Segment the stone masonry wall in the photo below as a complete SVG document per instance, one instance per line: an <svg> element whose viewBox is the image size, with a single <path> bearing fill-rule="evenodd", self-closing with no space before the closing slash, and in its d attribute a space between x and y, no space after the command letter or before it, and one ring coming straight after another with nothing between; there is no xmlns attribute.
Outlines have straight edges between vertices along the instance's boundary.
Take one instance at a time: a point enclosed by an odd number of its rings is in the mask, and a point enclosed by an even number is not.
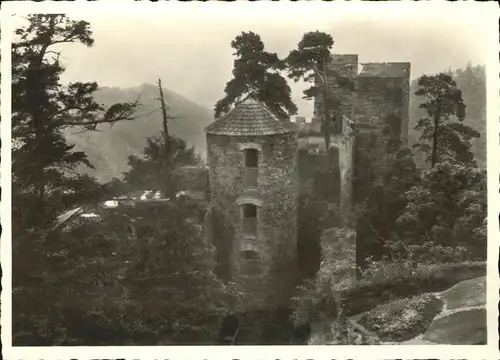
<svg viewBox="0 0 500 360"><path fill-rule="evenodd" d="M406 143L407 139L409 116L409 73L405 76L397 77L382 77L360 76L357 81L357 86L354 113L354 119L357 131L361 132L380 133L384 126L387 115L393 114L400 117L401 121L400 126L400 133L402 138Z"/></svg>
<svg viewBox="0 0 500 360"><path fill-rule="evenodd" d="M227 230L225 234L226 239L216 239L221 235L213 233L214 240L219 246L218 252L224 253L231 270L231 279L237 282L251 294L251 301L262 306L272 306L287 299L286 288L293 285L293 279L287 279L296 265L297 200L298 192L297 165L297 146L296 133L258 137L236 137L207 135L210 199L212 211L217 212ZM254 143L261 147L259 158L258 190L254 193L248 191L243 185L244 153L241 149L241 144ZM237 202L243 197L259 203L257 214L257 239L240 234L241 210ZM260 254L260 273L253 276L244 276L240 274L240 266L243 261L240 257L241 252L248 249L256 251Z"/></svg>
<svg viewBox="0 0 500 360"><path fill-rule="evenodd" d="M409 113L409 71L397 76L365 76L360 75L357 81L357 87L354 113L355 127L355 154L353 171L357 179L353 188L354 202L363 201L367 184L361 180L360 175L364 167L364 153L368 153L374 157L383 156L386 150L385 146L387 142L383 138L387 136L384 132L390 116L394 116L399 121L393 124L393 134L398 133L403 142L407 141ZM375 64L373 68L379 66Z"/></svg>
<svg viewBox="0 0 500 360"><path fill-rule="evenodd" d="M332 59L328 70L329 72L329 90L333 95L341 100L340 112L349 118L351 118L354 104L354 94L344 88L338 86L338 82L335 78L334 72L336 72L342 76L351 78L355 80L358 69L358 55L354 54L335 54ZM321 117L323 113L323 96L321 92L315 99L314 108L314 115L317 117Z"/></svg>
<svg viewBox="0 0 500 360"><path fill-rule="evenodd" d="M335 172L339 178L339 194L334 198L326 199L323 197L322 199L331 203L335 203L339 207L339 211L346 213L350 210L351 179L353 140L350 136L342 135L331 136L331 145L338 150L335 151L337 158L335 162L339 165ZM316 135L302 138L301 151L298 162L301 193L308 194L314 197L314 186L315 177L318 172L324 171L329 167L328 160L323 152L316 154L308 154L306 149L319 145L324 151L324 138L320 135Z"/></svg>

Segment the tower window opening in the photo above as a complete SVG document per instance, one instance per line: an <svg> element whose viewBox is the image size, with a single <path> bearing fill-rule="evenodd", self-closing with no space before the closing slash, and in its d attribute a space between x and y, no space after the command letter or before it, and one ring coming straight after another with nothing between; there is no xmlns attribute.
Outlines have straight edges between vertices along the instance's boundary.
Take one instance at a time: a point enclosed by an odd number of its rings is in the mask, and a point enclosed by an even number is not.
<svg viewBox="0 0 500 360"><path fill-rule="evenodd" d="M244 250L246 251L242 251L241 254L242 259L247 260L259 260L260 258L258 252L250 250Z"/></svg>
<svg viewBox="0 0 500 360"><path fill-rule="evenodd" d="M244 180L245 186L252 187L257 187L258 179L258 150L254 149L245 149L245 159Z"/></svg>
<svg viewBox="0 0 500 360"><path fill-rule="evenodd" d="M248 234L255 235L257 232L257 208L255 205L251 204L245 204L243 205L242 222L242 227L243 233Z"/></svg>
<svg viewBox="0 0 500 360"><path fill-rule="evenodd" d="M253 168L257 168L258 166L258 150L254 149L246 149L245 152L245 166L248 167Z"/></svg>

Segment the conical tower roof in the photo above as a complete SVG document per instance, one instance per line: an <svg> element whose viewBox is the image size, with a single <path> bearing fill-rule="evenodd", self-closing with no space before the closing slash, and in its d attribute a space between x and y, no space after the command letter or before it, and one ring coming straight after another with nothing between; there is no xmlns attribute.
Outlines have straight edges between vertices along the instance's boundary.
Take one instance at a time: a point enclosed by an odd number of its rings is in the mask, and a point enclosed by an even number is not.
<svg viewBox="0 0 500 360"><path fill-rule="evenodd" d="M282 134L298 131L298 127L294 123L279 119L273 112L260 102L252 98L248 98L238 104L234 109L205 128L205 132L209 134L218 135L247 136L256 136Z"/></svg>

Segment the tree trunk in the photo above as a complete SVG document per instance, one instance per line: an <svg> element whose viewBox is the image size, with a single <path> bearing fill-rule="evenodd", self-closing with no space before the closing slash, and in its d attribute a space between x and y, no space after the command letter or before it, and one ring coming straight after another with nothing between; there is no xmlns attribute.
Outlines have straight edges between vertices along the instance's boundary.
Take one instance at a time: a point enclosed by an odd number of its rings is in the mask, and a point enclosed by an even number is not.
<svg viewBox="0 0 500 360"><path fill-rule="evenodd" d="M30 88L26 91L31 94L32 103L38 105L32 113L32 121L35 138L35 149L39 149L42 153L41 159L36 162L34 178L35 180L35 187L40 206L43 207L46 195L45 166L45 150L42 145L45 137L45 127L44 120L47 121L43 116L44 110L43 105L39 103L41 95L36 91L37 87L35 84L34 89ZM48 28L46 32L42 37L43 41L40 51L36 56L32 66L37 69L41 69L45 55L55 33L55 17L51 15L49 22ZM37 84L37 79L33 79L33 83ZM42 208L38 210L44 212L44 209Z"/></svg>
<svg viewBox="0 0 500 360"><path fill-rule="evenodd" d="M168 118L166 105L164 99L161 81L159 78L158 82L160 97L163 121L162 121L164 133L164 137L165 147L167 151L167 155L169 156L170 144L169 134L168 127Z"/></svg>
<svg viewBox="0 0 500 360"><path fill-rule="evenodd" d="M437 103L436 110L434 114L433 121L434 119L434 130L432 143L431 164L431 169L432 167L433 169L437 162L437 158L438 138L439 125L440 113L440 105L438 101Z"/></svg>
<svg viewBox="0 0 500 360"><path fill-rule="evenodd" d="M329 154L330 143L330 139L329 118L330 112L328 100L328 81L326 67L326 61L323 64L323 75L324 79L323 96L323 106L324 110L323 123L323 130L325 142L326 150Z"/></svg>
<svg viewBox="0 0 500 360"><path fill-rule="evenodd" d="M168 120L167 107L164 100L163 90L162 88L161 79L158 79L159 92L162 112L162 122L164 134L165 158L163 163L165 178L164 196L172 199L176 194L176 189L174 189L173 178L172 174L173 162L171 156L170 142L170 138L168 128Z"/></svg>

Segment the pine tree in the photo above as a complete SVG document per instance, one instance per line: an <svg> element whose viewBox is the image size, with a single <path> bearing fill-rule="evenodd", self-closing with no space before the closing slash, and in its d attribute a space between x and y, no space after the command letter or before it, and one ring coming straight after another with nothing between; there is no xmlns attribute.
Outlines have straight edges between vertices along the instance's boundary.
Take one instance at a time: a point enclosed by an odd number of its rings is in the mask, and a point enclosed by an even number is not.
<svg viewBox="0 0 500 360"><path fill-rule="evenodd" d="M80 43L88 47L94 43L89 23L85 21L74 21L64 15L56 14L28 16L26 25L17 29L15 33L16 39L12 46L12 99L13 191L15 205L19 211L15 211L15 218L30 218L21 225L24 230L32 227L41 228L48 226L55 214L65 209L60 200L74 191L75 169L82 164L92 166L83 152L74 151L72 146L67 144L64 133L69 127L79 127L86 131L96 130L98 124L112 124L118 121L134 119L133 114L137 107L137 103L121 103L105 108L94 101L92 94L99 88L96 82L85 83L75 82L65 86L60 83L60 78L65 69L61 59L61 52L56 50L61 44Z"/></svg>
<svg viewBox="0 0 500 360"><path fill-rule="evenodd" d="M130 156L128 163L130 167L129 171L125 173L124 181L129 189L133 191L138 190L149 190L162 191L166 197L170 197L176 194L176 188L180 185L176 183L176 172L180 166L195 165L202 163L196 154L194 147L188 147L185 141L179 138L171 136L167 138L163 133L158 137L149 138L143 152L142 156ZM168 151L165 144L165 140L169 142Z"/></svg>
<svg viewBox="0 0 500 360"><path fill-rule="evenodd" d="M226 84L225 91L226 95L223 99L219 100L215 106L215 116L218 117L226 113L238 102L250 95L265 104L280 118L287 119L292 115L297 114L297 108L291 99L291 90L286 80L279 72L284 69L284 64L275 53L265 51L264 44L259 35L253 32L243 32L231 42L231 47L236 50L233 71L233 78Z"/></svg>
<svg viewBox="0 0 500 360"><path fill-rule="evenodd" d="M64 71L61 52L56 50L62 45L77 43L90 47L94 42L89 22L75 21L61 14L39 14L28 16L24 25L17 29L12 47L12 173L13 219L12 223L13 305L13 331L18 339L27 336L39 344L51 344L61 333L59 321L63 315L54 304L54 295L70 284L69 279L75 283L75 277L70 275L76 264L65 264L65 256L70 245L61 240L58 232L52 230L57 215L77 205L99 200L106 190L92 178L79 175L76 170L81 165L91 166L84 152L76 151L66 142L65 131L73 126L85 131L95 131L100 124L112 124L119 121L134 119L134 112L138 106L137 102L116 104L106 109L94 101L92 93L99 88L96 82L76 82L66 85L61 84L60 79ZM50 327L43 324L55 324Z"/></svg>
<svg viewBox="0 0 500 360"><path fill-rule="evenodd" d="M322 130L324 135L326 148L329 149L330 145L330 135L332 130L335 126L337 121L343 117L340 108L343 99L338 95L334 95L330 90L331 85L337 86L343 89L348 93L354 90L354 81L348 76L347 72L339 71L329 68L330 61L332 57L332 50L334 43L333 38L328 34L323 32L315 31L306 33L298 44L297 49L292 50L289 54L286 60L289 77L296 81L301 80L310 83L314 83L309 88L304 91L304 99L312 99L320 96L323 100ZM332 80L336 83L331 84Z"/></svg>
<svg viewBox="0 0 500 360"><path fill-rule="evenodd" d="M481 136L477 131L464 124L466 106L463 101L462 95L451 75L441 73L433 76L423 75L418 82L418 88L414 95L423 96L424 100L419 106L427 111L428 116L420 119L415 129L421 131L420 139L414 146L425 154L432 168L438 163L446 160L469 165L475 165L474 157L471 151L471 139Z"/></svg>

